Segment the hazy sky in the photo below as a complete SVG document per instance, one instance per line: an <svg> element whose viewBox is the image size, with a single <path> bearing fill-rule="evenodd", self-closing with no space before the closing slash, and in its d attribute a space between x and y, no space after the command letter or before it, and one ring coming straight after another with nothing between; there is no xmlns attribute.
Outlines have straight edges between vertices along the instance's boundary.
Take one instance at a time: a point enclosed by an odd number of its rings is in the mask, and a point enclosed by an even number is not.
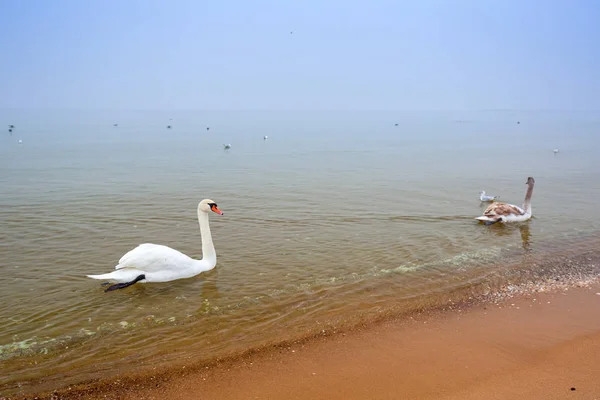
<svg viewBox="0 0 600 400"><path fill-rule="evenodd" d="M350 0L233 0L229 1L169 0L0 0L0 107L105 108L236 109L600 109L600 0L555 1L551 0L416 0L412 1Z"/></svg>

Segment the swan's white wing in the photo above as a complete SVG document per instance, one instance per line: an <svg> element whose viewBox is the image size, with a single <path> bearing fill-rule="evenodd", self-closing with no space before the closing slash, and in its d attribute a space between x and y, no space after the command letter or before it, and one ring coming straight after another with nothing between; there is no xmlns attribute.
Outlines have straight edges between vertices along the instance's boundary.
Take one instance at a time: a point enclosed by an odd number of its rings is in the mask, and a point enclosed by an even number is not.
<svg viewBox="0 0 600 400"><path fill-rule="evenodd" d="M128 268L134 268L146 272L154 272L172 270L178 270L185 269L193 260L188 256L167 246L147 243L138 246L121 257L118 264L115 269Z"/></svg>

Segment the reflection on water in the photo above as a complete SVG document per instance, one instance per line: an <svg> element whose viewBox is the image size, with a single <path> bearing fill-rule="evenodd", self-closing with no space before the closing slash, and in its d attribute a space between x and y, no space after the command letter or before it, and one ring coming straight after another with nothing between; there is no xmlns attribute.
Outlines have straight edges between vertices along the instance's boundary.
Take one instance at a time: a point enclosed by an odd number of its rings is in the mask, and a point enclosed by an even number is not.
<svg viewBox="0 0 600 400"><path fill-rule="evenodd" d="M70 125L58 116L11 115L25 141L19 147L8 136L1 138L0 157L4 162L0 175L0 271L3 277L0 295L0 361L3 372L0 383L5 389L48 387L181 360L207 360L284 339L321 331L326 326L350 326L388 312L402 312L435 300L437 296L477 285L503 274L502 265L554 253L598 232L598 210L592 200L600 194L600 160L596 155L598 122L530 116L528 124L516 125L503 114L469 116L417 114L389 115L382 113L325 114L213 113L171 115L135 113L120 119L118 132L112 128L112 116L85 114ZM128 289L107 293L85 274L108 272L125 252L144 242L168 245L198 259L202 253L195 210L199 199L214 198L226 214L210 221L218 257L217 268L190 279L159 284L137 284ZM526 223L485 226L473 220L485 207L477 199L482 188L513 204L523 198L523 179L531 175L537 179L533 196L534 218ZM510 140L490 143L481 134L501 133ZM561 149L561 158L539 144L551 142ZM169 117L178 121L166 136L164 128ZM381 120L405 121L390 130ZM197 126L213 126L209 135L198 131ZM474 121L469 124L452 124L456 118ZM222 143L231 143L232 148L222 152Z"/></svg>
<svg viewBox="0 0 600 400"><path fill-rule="evenodd" d="M530 233L529 223L524 223L519 226L523 248L526 252L528 252L532 250L531 245L531 231Z"/></svg>
<svg viewBox="0 0 600 400"><path fill-rule="evenodd" d="M500 238L505 237L515 237L518 230L520 237L521 245L523 249L527 252L533 251L532 244L530 224L532 223L532 220L518 223L507 223L509 224L498 223L493 225L487 226L483 229L489 229L490 232Z"/></svg>

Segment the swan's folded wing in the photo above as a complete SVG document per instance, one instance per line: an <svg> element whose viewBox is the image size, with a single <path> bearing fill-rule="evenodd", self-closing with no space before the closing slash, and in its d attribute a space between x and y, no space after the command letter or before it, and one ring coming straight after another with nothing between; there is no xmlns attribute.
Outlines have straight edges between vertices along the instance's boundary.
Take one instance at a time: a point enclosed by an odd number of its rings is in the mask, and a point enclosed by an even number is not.
<svg viewBox="0 0 600 400"><path fill-rule="evenodd" d="M192 259L185 254L166 246L146 243L138 246L121 257L118 264L114 269L129 268L135 268L147 272L153 272L169 270L175 270L185 267Z"/></svg>
<svg viewBox="0 0 600 400"><path fill-rule="evenodd" d="M517 206L507 203L497 202L490 205L484 212L484 216L492 217L495 216L520 215L524 215L524 210Z"/></svg>

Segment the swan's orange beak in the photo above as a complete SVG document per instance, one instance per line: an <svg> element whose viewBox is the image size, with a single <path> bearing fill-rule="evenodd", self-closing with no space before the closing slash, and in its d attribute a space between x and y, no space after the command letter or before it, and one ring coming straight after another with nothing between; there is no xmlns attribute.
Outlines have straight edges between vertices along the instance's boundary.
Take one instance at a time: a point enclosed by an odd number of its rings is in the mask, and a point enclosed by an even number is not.
<svg viewBox="0 0 600 400"><path fill-rule="evenodd" d="M223 213L216 205L212 205L211 208L212 211L220 215L223 215Z"/></svg>

